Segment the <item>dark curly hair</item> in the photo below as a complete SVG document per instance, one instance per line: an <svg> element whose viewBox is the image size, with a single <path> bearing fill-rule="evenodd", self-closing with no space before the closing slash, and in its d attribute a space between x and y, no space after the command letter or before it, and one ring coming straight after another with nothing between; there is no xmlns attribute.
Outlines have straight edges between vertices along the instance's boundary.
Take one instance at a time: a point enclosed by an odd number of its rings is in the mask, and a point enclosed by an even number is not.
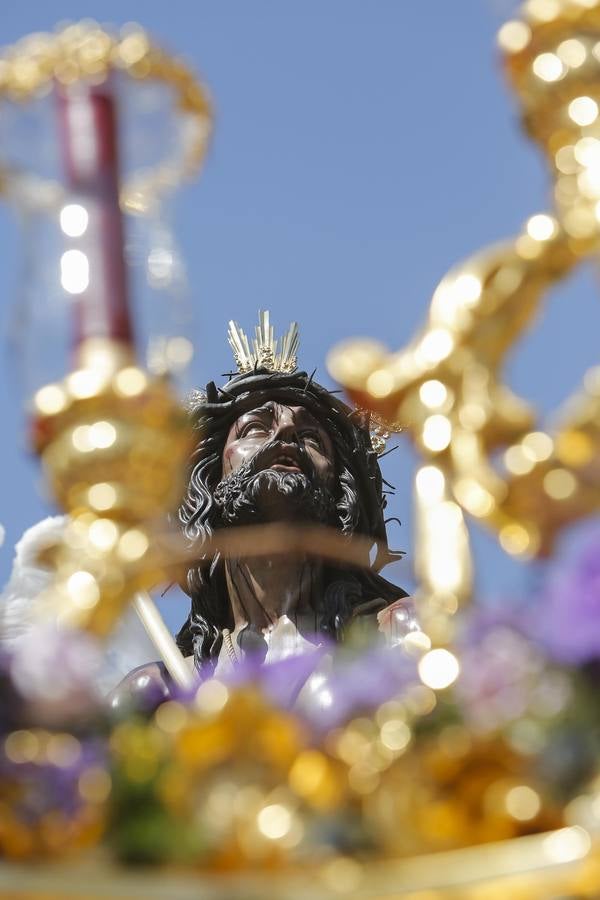
<svg viewBox="0 0 600 900"><path fill-rule="evenodd" d="M284 374L258 368L250 373L234 376L221 389L209 382L204 395L197 394L190 404L193 426L198 432L198 442L191 458L187 492L179 510L179 520L185 536L198 554L182 586L191 599L191 611L176 639L184 655L193 655L198 670L213 667L219 654L223 628L233 629L233 617L226 584L224 563L218 554L208 558L202 555L202 544L222 525L214 494L222 476L222 454L230 427L240 415L270 400L306 408L328 432L333 444L337 474L334 488L335 524L344 535L360 534L379 542L379 552L373 564L366 560L355 568L323 565L323 594L315 611L319 631L338 641L345 626L354 616L377 611L407 593L377 574L381 566L402 555L388 551L384 517L385 499L382 477L376 454L371 445L367 416L353 410L303 372Z"/></svg>

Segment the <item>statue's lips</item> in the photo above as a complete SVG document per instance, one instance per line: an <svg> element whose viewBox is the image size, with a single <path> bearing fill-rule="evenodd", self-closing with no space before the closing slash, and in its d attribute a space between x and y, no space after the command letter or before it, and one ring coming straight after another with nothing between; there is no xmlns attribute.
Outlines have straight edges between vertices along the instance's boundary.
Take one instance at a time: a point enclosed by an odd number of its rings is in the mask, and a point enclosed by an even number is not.
<svg viewBox="0 0 600 900"><path fill-rule="evenodd" d="M279 471L290 472L301 473L302 471L298 465L287 465L283 463L274 463L269 468Z"/></svg>
<svg viewBox="0 0 600 900"><path fill-rule="evenodd" d="M265 459L261 468L263 471L267 469L273 469L278 471L287 472L302 473L303 469L300 463L299 453L293 448L283 450L277 450Z"/></svg>

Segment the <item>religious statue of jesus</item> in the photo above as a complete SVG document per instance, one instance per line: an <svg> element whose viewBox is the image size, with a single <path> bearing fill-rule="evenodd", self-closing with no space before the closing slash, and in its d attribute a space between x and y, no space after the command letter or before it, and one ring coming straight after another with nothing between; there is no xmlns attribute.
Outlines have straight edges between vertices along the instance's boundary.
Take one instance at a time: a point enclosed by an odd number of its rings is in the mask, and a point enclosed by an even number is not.
<svg viewBox="0 0 600 900"><path fill-rule="evenodd" d="M341 641L351 621L371 617L408 595L379 574L380 565L389 561L384 517L385 501L382 476L369 428L369 415L350 408L296 366L297 328L294 324L277 346L267 313L262 313L253 350L240 327L231 322L229 337L239 370L222 388L209 383L205 391L192 394L189 411L198 437L190 462L187 491L179 511L179 522L193 555L182 586L191 599L191 611L176 639L180 649L201 676L221 675L251 652L268 663L297 653L323 640ZM379 549L375 562L357 557L356 566L332 564L313 557L255 557L228 559L202 552L206 540L219 529L278 522L320 525L338 530L350 540L355 534L371 539ZM151 663L131 672L113 695L116 705L148 690L169 695L169 676L162 663Z"/></svg>

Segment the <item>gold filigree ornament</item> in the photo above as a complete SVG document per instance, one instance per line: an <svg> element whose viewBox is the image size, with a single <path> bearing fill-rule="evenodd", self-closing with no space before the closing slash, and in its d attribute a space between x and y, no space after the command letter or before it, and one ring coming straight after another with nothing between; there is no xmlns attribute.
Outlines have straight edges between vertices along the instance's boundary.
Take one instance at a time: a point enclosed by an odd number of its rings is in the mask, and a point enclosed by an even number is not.
<svg viewBox="0 0 600 900"><path fill-rule="evenodd" d="M134 594L172 577L181 553L164 520L165 514L176 508L184 492L186 464L194 442L187 415L167 379L153 377L138 366L132 354L111 341L90 338L79 352L79 366L59 382L44 386L35 394L33 416L33 446L41 458L52 496L70 516L62 540L46 554L57 572L53 585L40 600L40 611L68 626L84 628L101 637L110 632Z"/></svg>
<svg viewBox="0 0 600 900"><path fill-rule="evenodd" d="M386 417L404 421L422 459L416 475L416 569L425 597L432 637L443 643L451 633L449 616L470 593L471 561L464 511L494 530L504 550L519 558L551 556L557 534L567 525L600 510L600 367L588 371L578 392L557 412L553 431L538 426L532 407L502 384L501 373L505 355L535 317L547 290L600 248L600 2L596 0L532 0L523 7L522 18L505 24L498 35L509 76L521 100L525 129L548 154L555 185L555 212L531 216L519 236L481 251L449 271L433 294L427 323L408 346L391 356L383 346L367 339L338 345L329 355L329 370L358 404ZM491 457L502 450L502 465L494 465Z"/></svg>
<svg viewBox="0 0 600 900"><path fill-rule="evenodd" d="M145 30L137 24L125 25L118 34L110 32L91 19L61 27L53 33L31 33L0 54L0 99L5 104L36 103L50 91L54 83L70 87L79 83L100 84L110 78L122 78L137 85L147 83L170 92L177 114L174 120L163 125L178 132L178 139L166 141L153 159L137 151L137 157L144 163L126 173L121 185L120 198L122 210L131 213L144 213L151 207L155 198L196 173L204 158L212 125L212 108L207 92L182 59L170 55L154 44ZM0 172L0 189L26 200L29 195L38 209L44 199L48 208L60 208L63 188L59 180L24 173L17 158L12 166L4 164ZM148 145L156 133L156 123L152 121L152 102L140 103L138 96L128 112L139 117L147 116Z"/></svg>

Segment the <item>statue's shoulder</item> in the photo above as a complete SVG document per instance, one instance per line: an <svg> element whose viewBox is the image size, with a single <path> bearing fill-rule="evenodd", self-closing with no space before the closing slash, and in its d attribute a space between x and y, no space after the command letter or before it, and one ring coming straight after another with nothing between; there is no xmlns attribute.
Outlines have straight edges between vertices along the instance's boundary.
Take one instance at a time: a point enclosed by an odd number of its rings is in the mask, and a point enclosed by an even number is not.
<svg viewBox="0 0 600 900"><path fill-rule="evenodd" d="M157 661L142 665L132 670L111 692L108 697L108 701L112 709L118 709L131 707L152 709L171 697L172 681L165 666L162 662Z"/></svg>

